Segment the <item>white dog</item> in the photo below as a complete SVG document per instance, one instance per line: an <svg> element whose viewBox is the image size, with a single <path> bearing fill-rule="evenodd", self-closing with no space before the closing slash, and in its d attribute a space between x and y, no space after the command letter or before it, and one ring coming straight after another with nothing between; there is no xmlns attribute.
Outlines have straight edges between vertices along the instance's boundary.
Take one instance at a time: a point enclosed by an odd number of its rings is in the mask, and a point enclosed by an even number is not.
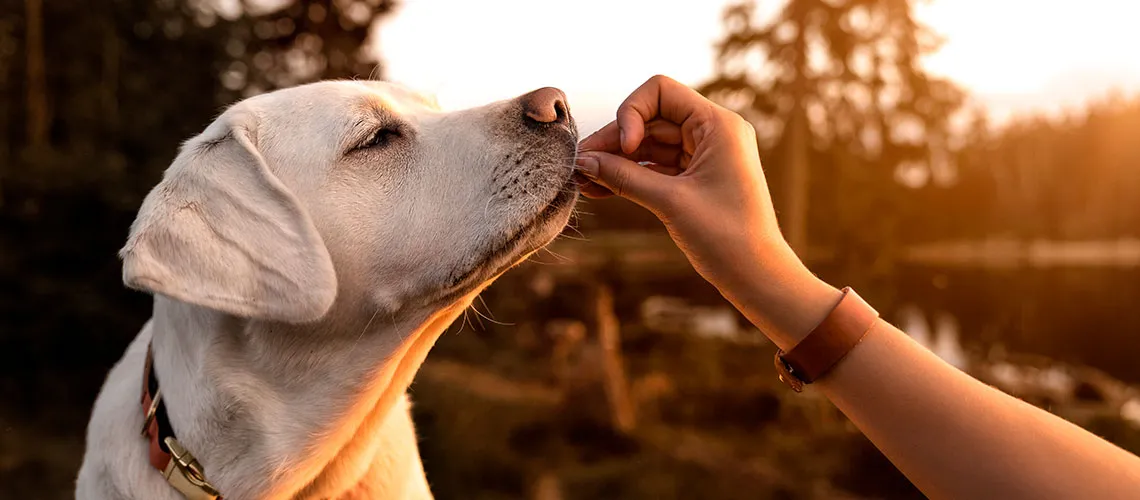
<svg viewBox="0 0 1140 500"><path fill-rule="evenodd" d="M78 499L283 498L430 498L404 393L437 337L494 278L554 238L565 225L578 195L572 176L577 133L563 94L552 87L479 108L447 113L416 93L383 82L331 81L286 89L244 100L227 110L199 136L187 142L161 181L145 199L121 254L126 285L154 293L153 316L111 371L96 402L87 432L87 449L77 482ZM154 368L147 369L148 347Z"/></svg>

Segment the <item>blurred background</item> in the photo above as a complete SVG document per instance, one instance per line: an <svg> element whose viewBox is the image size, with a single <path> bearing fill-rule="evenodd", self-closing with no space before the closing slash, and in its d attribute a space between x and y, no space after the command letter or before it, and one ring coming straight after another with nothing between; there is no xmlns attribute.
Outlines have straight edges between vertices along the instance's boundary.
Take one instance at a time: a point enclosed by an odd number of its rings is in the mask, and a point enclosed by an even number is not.
<svg viewBox="0 0 1140 500"><path fill-rule="evenodd" d="M607 122L625 95L654 73L671 75L753 121L785 234L813 269L836 286L853 285L889 319L948 361L979 378L1140 453L1140 104L1139 5L1115 0L1052 1L773 0L768 2L316 0L0 0L0 498L70 498L87 419L102 379L150 314L150 297L123 289L116 255L143 196L155 184L183 141L203 129L225 106L245 96L323 78L388 78L437 95L446 109L478 105L552 84L565 90L584 136ZM441 338L412 388L427 475L440 499L715 498L921 498L920 494L829 404L816 394L793 395L775 379L770 360L774 349L691 270L652 216L626 201L582 201L573 230L485 292L477 308Z"/></svg>

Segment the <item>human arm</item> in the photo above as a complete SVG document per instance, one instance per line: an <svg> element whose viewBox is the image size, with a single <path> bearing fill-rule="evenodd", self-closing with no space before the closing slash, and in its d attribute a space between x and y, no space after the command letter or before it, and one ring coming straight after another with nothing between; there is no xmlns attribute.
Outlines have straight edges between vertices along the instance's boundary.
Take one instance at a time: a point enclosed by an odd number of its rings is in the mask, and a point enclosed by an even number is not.
<svg viewBox="0 0 1140 500"><path fill-rule="evenodd" d="M582 142L579 167L589 181L582 184L587 196L602 196L612 192L632 200L655 213L696 269L779 347L788 351L826 317L839 300L840 292L812 275L781 237L756 148L754 131L742 118L708 101L687 87L664 77L655 77L636 91L619 107L616 120ZM947 364L882 319L834 369L814 384L923 492L933 498L1140 498L1140 459L1066 421L998 391Z"/></svg>

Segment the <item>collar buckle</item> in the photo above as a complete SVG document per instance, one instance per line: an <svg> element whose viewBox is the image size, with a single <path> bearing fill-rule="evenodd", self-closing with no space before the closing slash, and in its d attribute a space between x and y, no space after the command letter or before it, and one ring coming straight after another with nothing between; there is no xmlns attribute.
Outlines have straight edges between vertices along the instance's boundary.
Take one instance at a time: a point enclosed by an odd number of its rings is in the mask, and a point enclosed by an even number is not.
<svg viewBox="0 0 1140 500"><path fill-rule="evenodd" d="M169 484L181 493L188 500L219 500L220 494L206 478L202 469L196 458L173 437L166 437L164 442L170 451L171 458L163 473Z"/></svg>

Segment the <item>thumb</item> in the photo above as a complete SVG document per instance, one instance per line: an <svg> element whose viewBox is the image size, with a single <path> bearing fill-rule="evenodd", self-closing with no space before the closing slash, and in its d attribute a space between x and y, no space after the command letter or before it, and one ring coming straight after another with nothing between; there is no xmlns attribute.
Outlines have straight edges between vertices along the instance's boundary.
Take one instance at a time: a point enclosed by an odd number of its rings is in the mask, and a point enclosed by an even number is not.
<svg viewBox="0 0 1140 500"><path fill-rule="evenodd" d="M596 183L608 189L618 196L625 197L644 207L651 209L660 203L667 192L666 186L670 176L656 171L623 157L608 153L596 151L582 151L576 161L579 172Z"/></svg>

